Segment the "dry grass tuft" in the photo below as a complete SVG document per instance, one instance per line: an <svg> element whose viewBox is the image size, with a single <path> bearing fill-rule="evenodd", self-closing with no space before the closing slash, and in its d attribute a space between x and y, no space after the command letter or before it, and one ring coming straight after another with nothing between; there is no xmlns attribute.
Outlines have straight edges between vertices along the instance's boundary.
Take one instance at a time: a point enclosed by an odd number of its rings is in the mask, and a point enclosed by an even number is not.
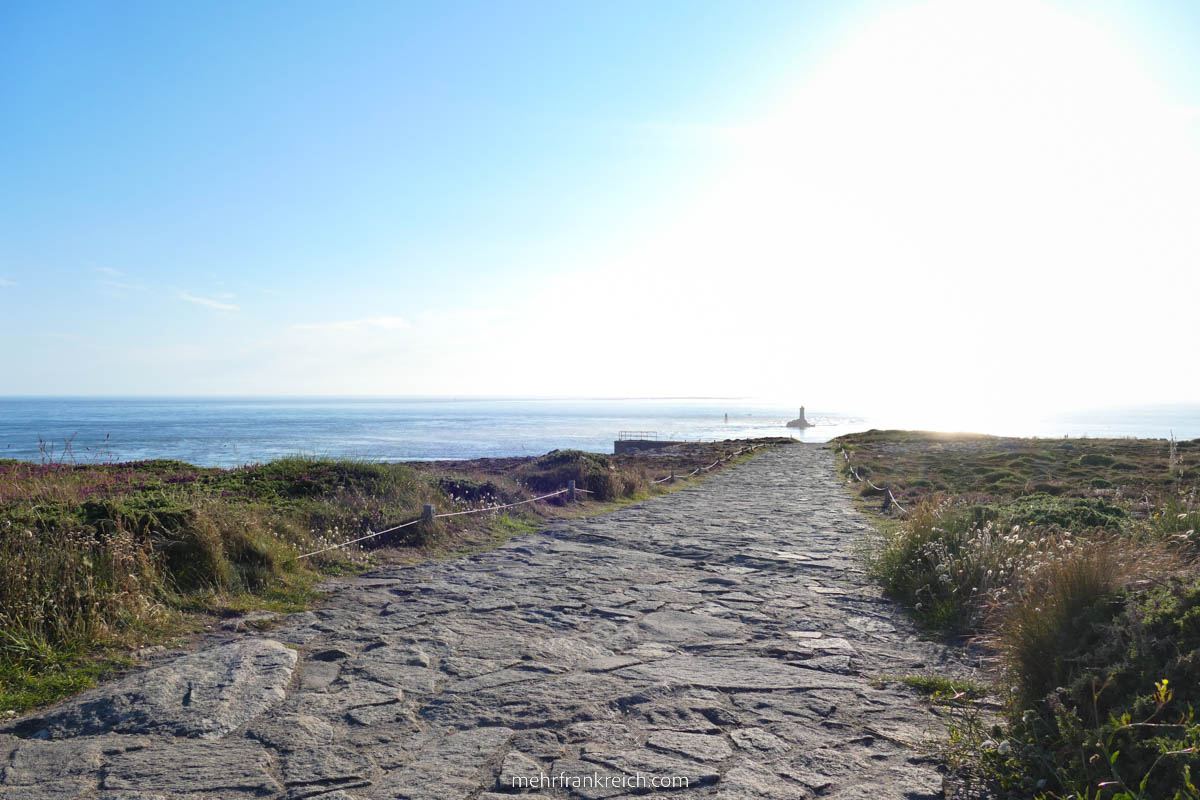
<svg viewBox="0 0 1200 800"><path fill-rule="evenodd" d="M1161 543L1138 543L1112 536L1091 540L1078 547L1042 558L1033 569L1028 570L1012 598L994 611L996 626L988 639L1000 655L1006 681L1012 689L1015 700L1022 710L1043 703L1057 688L1071 684L1080 674L1073 655L1104 635L1103 626L1113 618L1115 602L1121 592L1153 580L1158 582L1183 572L1186 564L1179 551Z"/></svg>

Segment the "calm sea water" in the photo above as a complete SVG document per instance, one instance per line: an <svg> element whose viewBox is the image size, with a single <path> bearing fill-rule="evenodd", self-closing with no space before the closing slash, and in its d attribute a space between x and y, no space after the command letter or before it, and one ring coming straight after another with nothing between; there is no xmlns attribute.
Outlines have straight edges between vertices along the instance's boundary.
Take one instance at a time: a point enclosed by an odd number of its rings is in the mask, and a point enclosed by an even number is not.
<svg viewBox="0 0 1200 800"><path fill-rule="evenodd" d="M796 408L742 400L297 399L0 398L0 458L97 462L168 458L209 466L231 466L298 454L389 460L427 460L540 454L560 447L612 453L613 441L624 430L655 431L660 438L698 440L789 435L805 441L824 441L847 432L888 427L937 429L929 420L876 417L810 409L805 414L817 426L801 432L783 427L796 414ZM1013 435L1166 437L1173 430L1178 439L1200 438L1200 405L1071 414L979 432Z"/></svg>

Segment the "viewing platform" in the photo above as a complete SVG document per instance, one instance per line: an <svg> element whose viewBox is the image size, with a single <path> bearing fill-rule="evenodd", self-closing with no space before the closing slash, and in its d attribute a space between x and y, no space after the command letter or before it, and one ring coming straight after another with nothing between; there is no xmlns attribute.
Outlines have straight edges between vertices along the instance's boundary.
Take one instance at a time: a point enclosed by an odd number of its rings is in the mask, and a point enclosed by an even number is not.
<svg viewBox="0 0 1200 800"><path fill-rule="evenodd" d="M618 432L618 439L614 441L614 454L618 455L647 450L658 450L674 445L684 443L676 440L659 439L657 431L635 431L629 430Z"/></svg>

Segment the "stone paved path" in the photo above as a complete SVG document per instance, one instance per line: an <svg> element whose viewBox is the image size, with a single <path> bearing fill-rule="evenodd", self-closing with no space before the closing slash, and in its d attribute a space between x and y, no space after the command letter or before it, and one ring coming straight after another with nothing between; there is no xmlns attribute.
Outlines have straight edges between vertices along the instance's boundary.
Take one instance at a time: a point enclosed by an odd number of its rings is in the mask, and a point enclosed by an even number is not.
<svg viewBox="0 0 1200 800"><path fill-rule="evenodd" d="M332 599L318 610L292 616L276 629L200 650L20 722L0 736L0 798L101 798L105 800L181 800L186 798L465 799L510 797L516 776L558 783L526 794L539 797L918 798L941 797L941 775L915 746L936 729L936 720L910 693L871 686L871 675L913 672L946 658L939 648L919 641L857 568L852 549L866 526L834 479L829 450L801 444L772 450L696 486L609 515L569 522L478 556L341 580ZM636 777L688 779L688 789L636 789Z"/></svg>

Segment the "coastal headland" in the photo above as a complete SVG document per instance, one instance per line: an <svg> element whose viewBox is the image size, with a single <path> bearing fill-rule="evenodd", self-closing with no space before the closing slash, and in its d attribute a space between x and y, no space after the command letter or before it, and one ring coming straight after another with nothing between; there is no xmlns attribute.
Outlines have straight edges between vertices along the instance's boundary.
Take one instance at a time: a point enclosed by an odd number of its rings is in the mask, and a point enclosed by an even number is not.
<svg viewBox="0 0 1200 800"><path fill-rule="evenodd" d="M704 482L602 515L559 520L483 553L327 580L325 602L262 631L214 636L200 648L16 721L1 737L6 791L33 800L52 797L391 798L500 798L532 783L546 797L623 797L669 787L672 797L777 798L936 798L942 794L942 774L923 747L941 734L941 720L909 688L877 681L878 673L953 667L951 650L915 637L915 630L859 569L853 549L868 530L835 476L831 451L811 444L770 448Z"/></svg>
<svg viewBox="0 0 1200 800"><path fill-rule="evenodd" d="M550 797L623 797L658 789L704 797L1076 797L1095 786L1147 800L1184 791L1200 750L1195 720L1200 584L1195 568L1200 441L1023 438L870 430L822 444L719 442L617 458L564 450L533 458L393 465L296 459L237 470L202 470L172 462L92 466L3 464L10 499L18 486L40 502L5 506L47 521L74 501L95 527L58 537L8 536L6 569L43 562L100 597L104 546L148 531L149 566L174 577L154 587L163 616L118 627L120 604L55 641L43 596L43 628L8 640L43 643L24 660L9 646L6 692L15 715L0 736L0 797L174 797L491 798L530 788ZM255 552L204 505L216 497L241 504L253 536L275 537L277 560L255 574ZM222 561L171 557L184 528L166 528L172 510L191 503L187 531L217 531ZM331 547L349 536L407 518L413 523L372 550ZM120 675L101 674L97 643L120 657L139 634L165 643L116 659ZM307 514L309 536L282 541L288 514ZM110 681L58 706L49 703L106 676ZM331 508L360 514L343 528L330 526ZM24 588L60 601L46 576ZM229 581L199 580L196 563ZM425 503L450 516L421 521ZM558 487L571 480L579 494L572 504ZM459 514L511 503L522 505L480 514ZM676 780L644 787L633 779ZM9 609L23 597L8 588Z"/></svg>

